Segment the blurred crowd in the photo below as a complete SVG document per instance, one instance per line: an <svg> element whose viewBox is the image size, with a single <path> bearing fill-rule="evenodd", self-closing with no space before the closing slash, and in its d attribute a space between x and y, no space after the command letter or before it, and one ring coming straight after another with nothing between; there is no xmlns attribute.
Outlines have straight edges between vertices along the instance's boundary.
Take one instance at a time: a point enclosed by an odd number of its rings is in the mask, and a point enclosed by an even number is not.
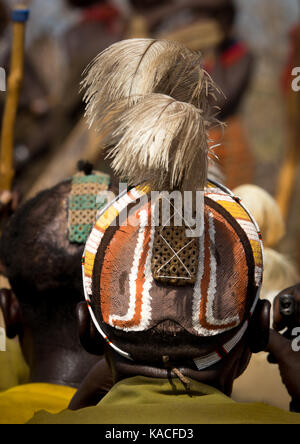
<svg viewBox="0 0 300 444"><path fill-rule="evenodd" d="M82 104L79 86L83 70L99 52L114 42L127 37L155 37L179 40L191 48L202 52L204 56L204 65L224 92L224 99L218 104L222 111L219 118L229 122L228 129L222 143L222 148L215 153L221 158L222 167L231 187L247 182L257 181L273 193L275 184L265 183L259 166L265 160L274 167L272 156L278 158L278 149L282 154L285 141L283 131L272 138L272 123L261 129L262 121L260 96L274 95L269 89L277 82L278 68L271 79L275 63L281 63L281 71L288 55L288 29L294 21L292 2L287 5L276 5L279 15L287 11L280 29L274 8L267 13L269 3L258 5L249 2L226 0L164 0L160 1L118 0L92 0L82 1L52 0L32 0L28 2L31 12L26 34L26 68L15 138L15 166L17 173L16 183L24 194L28 193L55 154L59 151L82 116ZM14 2L1 0L1 24L0 65L8 68L11 44L10 31L8 24L9 9ZM283 126L271 102L270 115L278 126ZM260 142L268 146L264 148L265 157L259 158L252 155L261 150ZM271 50L270 39L280 37L279 44ZM244 122L235 118L238 110L239 114L246 108ZM257 8L261 8L261 14L253 12ZM270 22L266 22L266 15L270 15ZM246 106L242 106L246 95ZM279 34L274 34L276 26ZM249 93L249 85L254 94ZM77 159L72 159L74 166Z"/></svg>
<svg viewBox="0 0 300 444"><path fill-rule="evenodd" d="M15 137L15 154L16 184L25 195L43 172L51 159L58 153L82 115L82 98L79 91L82 72L95 56L110 44L127 37L155 37L179 40L191 48L202 52L204 56L204 64L224 92L224 96L218 104L222 110L220 118L227 120L234 115L244 95L252 72L253 58L245 45L235 38L234 25L237 11L232 1L216 0L211 1L199 0L185 2L179 1L94 1L32 0L29 5L31 9L31 13L26 36L26 58L25 75ZM229 147L233 143L232 152L227 152L228 156L237 155L242 163L249 163L248 147L240 123L234 119L227 134ZM8 21L8 6L2 0L0 64L8 69L11 43ZM243 180L250 181L252 172L250 165ZM237 177L231 185L241 185L241 180ZM241 155L239 148L241 143L245 149ZM69 159L74 168L77 159ZM225 161L225 175L229 166Z"/></svg>

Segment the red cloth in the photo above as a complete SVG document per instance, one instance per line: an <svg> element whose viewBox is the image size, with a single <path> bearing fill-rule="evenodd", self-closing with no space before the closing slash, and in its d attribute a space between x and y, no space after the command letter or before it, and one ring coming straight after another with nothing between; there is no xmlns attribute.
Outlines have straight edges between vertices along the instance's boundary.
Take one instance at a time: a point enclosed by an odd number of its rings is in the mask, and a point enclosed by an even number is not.
<svg viewBox="0 0 300 444"><path fill-rule="evenodd" d="M113 25L115 21L119 16L120 15L118 10L114 7L110 5L102 4L98 4L100 5L95 5L85 9L83 12L83 19L84 21L95 22L101 22L109 27Z"/></svg>
<svg viewBox="0 0 300 444"><path fill-rule="evenodd" d="M221 58L222 63L226 66L230 66L238 61L245 56L248 52L246 45L240 42L236 42L222 53Z"/></svg>
<svg viewBox="0 0 300 444"><path fill-rule="evenodd" d="M238 62L246 55L250 52L248 48L243 42L234 42L228 47L219 54L219 59L224 67L228 68ZM216 65L212 62L204 62L203 67L207 72L212 73Z"/></svg>

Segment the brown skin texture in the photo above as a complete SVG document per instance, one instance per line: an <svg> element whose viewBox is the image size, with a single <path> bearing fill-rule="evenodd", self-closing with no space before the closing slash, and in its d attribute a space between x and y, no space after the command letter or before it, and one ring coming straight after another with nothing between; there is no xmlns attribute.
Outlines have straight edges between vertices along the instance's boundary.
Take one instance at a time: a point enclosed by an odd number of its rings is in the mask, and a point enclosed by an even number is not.
<svg viewBox="0 0 300 444"><path fill-rule="evenodd" d="M295 323L295 327L299 326L300 324L300 284L297 285L284 290L280 293L278 295L275 299L274 301L273 322L273 326L274 330L279 331L283 330L284 328L288 327L287 323L287 319L286 319L280 314L279 303L280 296L285 294L290 295L293 297L296 302L298 307L298 311L296 315Z"/></svg>
<svg viewBox="0 0 300 444"><path fill-rule="evenodd" d="M221 391L229 397L231 394L234 380L244 372L248 365L253 350L258 351L264 350L267 346L269 335L270 303L266 301L260 301L253 317L247 334L243 339L227 357L214 366L204 371L197 371L187 365L178 368L182 374L186 377L214 387ZM177 377L171 370L163 366L140 365L139 363L126 360L118 355L108 346L104 342L96 330L90 317L86 303L80 303L77 309L77 313L80 333L83 345L90 351L95 350L99 351L102 343L102 351L104 351L106 359L112 371L113 377L113 382L116 383L130 377L139 376L162 378ZM103 364L97 363L82 383L78 391L68 407L73 410L97 405L103 397L102 382L103 384Z"/></svg>
<svg viewBox="0 0 300 444"><path fill-rule="evenodd" d="M5 321L7 337L11 339L18 337L24 357L30 369L30 382L47 383L78 387L91 368L103 357L90 354L84 350L80 343L75 313L78 301L83 300L80 261L84 245L70 244L67 234L67 212L71 181L66 181L49 190L45 190L17 211L6 226L1 239L0 251L1 255L0 270L9 280L12 290L0 290L0 305Z"/></svg>
<svg viewBox="0 0 300 444"><path fill-rule="evenodd" d="M278 364L282 380L287 389L289 394L294 402L300 403L300 380L299 376L300 372L300 353L292 351L292 345L290 340L284 337L275 331L273 329L270 334L270 340L267 349L275 358Z"/></svg>
<svg viewBox="0 0 300 444"><path fill-rule="evenodd" d="M289 322L289 320L283 317L280 312L279 301L280 296L286 294L291 295L297 303L298 309L294 320L295 324L294 327L296 328L300 326L300 284L297 285L284 290L275 298L273 314L273 327L275 329L271 331L270 338L267 350L271 355L270 362L278 364L282 380L294 402L298 404L300 403L300 380L299 376L300 372L300 352L293 351L292 346L292 341L296 338L291 336L289 331L293 329ZM287 328L290 329L282 335L277 333Z"/></svg>
<svg viewBox="0 0 300 444"><path fill-rule="evenodd" d="M0 292L0 308L2 309L5 321L7 337L12 339L18 336L24 357L30 369L30 382L35 383L48 383L68 386L77 388L93 366L102 358L88 353L79 345L75 350L74 346L70 347L68 342L52 336L46 340L44 335L39 335L32 331L23 315L21 307L15 295L9 290L2 290ZM104 367L106 372L104 376L103 375L107 389L109 384L110 373L107 367ZM79 335L77 330L69 334Z"/></svg>

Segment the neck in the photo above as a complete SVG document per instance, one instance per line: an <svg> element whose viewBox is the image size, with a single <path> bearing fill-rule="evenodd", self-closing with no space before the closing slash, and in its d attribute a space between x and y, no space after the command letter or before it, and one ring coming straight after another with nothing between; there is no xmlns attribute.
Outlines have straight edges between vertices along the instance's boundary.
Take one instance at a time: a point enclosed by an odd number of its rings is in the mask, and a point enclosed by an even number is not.
<svg viewBox="0 0 300 444"><path fill-rule="evenodd" d="M229 355L213 366L205 370L199 371L184 365L176 367L183 376L215 388L230 397L232 392L234 380L240 376L244 372L248 365L251 357L251 353L245 339L239 343ZM110 348L106 348L106 355L113 372L114 381L118 382L124 379L136 376L144 376L154 378L162 378L177 377L174 372L161 367L156 367L149 365L139 365L138 363L127 360L114 352Z"/></svg>
<svg viewBox="0 0 300 444"><path fill-rule="evenodd" d="M68 347L55 344L34 343L29 357L30 375L30 382L35 383L45 383L61 385L78 388L82 381L88 373L91 367L97 363L100 357L90 355L80 348L71 350Z"/></svg>
<svg viewBox="0 0 300 444"><path fill-rule="evenodd" d="M233 380L231 372L221 371L217 368L213 368L205 371L198 371L183 367L179 367L178 369L184 377L208 385L217 389L226 395L231 396L233 384ZM170 377L177 378L176 374L172 371L166 369L140 365L125 362L123 359L117 359L114 364L114 375L115 383L125 379L136 376L143 376L153 378L169 379Z"/></svg>

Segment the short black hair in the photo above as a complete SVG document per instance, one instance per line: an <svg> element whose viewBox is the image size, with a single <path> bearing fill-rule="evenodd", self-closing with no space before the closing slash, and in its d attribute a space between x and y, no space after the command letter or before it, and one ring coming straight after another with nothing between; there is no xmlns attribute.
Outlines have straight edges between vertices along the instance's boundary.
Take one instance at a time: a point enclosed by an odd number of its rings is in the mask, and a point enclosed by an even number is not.
<svg viewBox="0 0 300 444"><path fill-rule="evenodd" d="M81 272L81 260L84 246L79 244L71 244L68 239L68 198L71 188L71 181L66 181L51 189L46 190L40 193L34 198L26 202L10 219L3 233L0 243L0 259L6 271L7 276L30 326L37 331L42 329L61 331L65 326L76 323L75 310L77 303L83 300L83 294Z"/></svg>

